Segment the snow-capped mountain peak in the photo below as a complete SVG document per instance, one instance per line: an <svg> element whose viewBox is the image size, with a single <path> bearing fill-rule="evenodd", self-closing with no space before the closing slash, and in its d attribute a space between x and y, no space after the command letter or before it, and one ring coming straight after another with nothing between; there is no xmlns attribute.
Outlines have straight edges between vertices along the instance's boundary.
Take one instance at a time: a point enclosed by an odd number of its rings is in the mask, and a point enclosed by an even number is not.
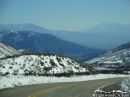
<svg viewBox="0 0 130 97"><path fill-rule="evenodd" d="M3 32L7 34L12 33L16 33L17 35L18 31L5 29Z"/></svg>

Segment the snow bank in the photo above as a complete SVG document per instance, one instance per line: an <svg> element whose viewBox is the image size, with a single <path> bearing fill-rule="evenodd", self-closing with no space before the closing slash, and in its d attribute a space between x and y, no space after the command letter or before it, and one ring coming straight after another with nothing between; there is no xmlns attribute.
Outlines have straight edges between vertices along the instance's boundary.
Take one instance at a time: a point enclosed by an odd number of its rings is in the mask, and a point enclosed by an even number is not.
<svg viewBox="0 0 130 97"><path fill-rule="evenodd" d="M125 79L124 80L121 84L121 90L126 92L130 93L130 77Z"/></svg>
<svg viewBox="0 0 130 97"><path fill-rule="evenodd" d="M129 75L123 75L107 74L97 74L99 75L94 75L82 76L66 77L51 77L35 76L28 76L18 75L16 76L12 75L2 76L4 77L0 76L0 89L9 88L13 87L26 85L37 84L49 83L64 82L71 82L86 81L90 80L103 79L109 78L122 77L129 77ZM130 78L129 81L130 83Z"/></svg>

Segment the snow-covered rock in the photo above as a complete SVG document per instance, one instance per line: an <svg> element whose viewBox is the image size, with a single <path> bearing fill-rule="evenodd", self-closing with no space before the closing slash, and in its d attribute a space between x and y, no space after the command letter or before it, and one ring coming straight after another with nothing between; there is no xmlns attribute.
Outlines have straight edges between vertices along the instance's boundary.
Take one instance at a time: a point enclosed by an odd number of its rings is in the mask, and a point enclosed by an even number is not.
<svg viewBox="0 0 130 97"><path fill-rule="evenodd" d="M121 84L121 90L129 93L130 95L130 77L125 79L124 79L122 83Z"/></svg>

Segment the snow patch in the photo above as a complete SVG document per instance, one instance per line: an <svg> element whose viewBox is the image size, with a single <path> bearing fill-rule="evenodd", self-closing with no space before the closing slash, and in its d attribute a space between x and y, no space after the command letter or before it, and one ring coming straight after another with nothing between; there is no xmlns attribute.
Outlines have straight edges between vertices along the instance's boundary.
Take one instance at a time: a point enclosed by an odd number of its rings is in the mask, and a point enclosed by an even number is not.
<svg viewBox="0 0 130 97"><path fill-rule="evenodd" d="M16 76L12 75L2 76L4 77L0 76L0 89L9 88L19 86L29 85L36 84L51 83L66 82L71 82L86 81L90 80L105 79L109 78L124 77L129 77L129 75L123 75L107 74L99 74L97 75L80 76L66 77L52 77L36 76L28 76L18 75ZM125 89L130 89L130 88L129 88L125 86ZM129 83L126 85L130 86L130 84ZM130 82L130 78L129 80L127 82Z"/></svg>
<svg viewBox="0 0 130 97"><path fill-rule="evenodd" d="M124 80L121 84L121 90L129 93L130 95L130 77L125 79Z"/></svg>

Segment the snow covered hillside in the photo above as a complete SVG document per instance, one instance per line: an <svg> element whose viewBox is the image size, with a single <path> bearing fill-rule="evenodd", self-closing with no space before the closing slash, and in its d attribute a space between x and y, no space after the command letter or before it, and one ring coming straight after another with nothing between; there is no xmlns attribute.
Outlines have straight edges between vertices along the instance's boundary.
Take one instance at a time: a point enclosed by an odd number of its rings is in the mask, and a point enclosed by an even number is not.
<svg viewBox="0 0 130 97"><path fill-rule="evenodd" d="M92 64L97 64L104 67L114 66L118 66L123 64L124 63L129 63L130 61L130 46L129 48L130 42L126 43L126 44L119 47L113 50L112 50L100 55L99 56L92 59L86 61L85 63ZM126 45L127 43L127 47Z"/></svg>
<svg viewBox="0 0 130 97"><path fill-rule="evenodd" d="M21 53L21 52L9 46L3 45L5 44L0 43L0 58L3 58L16 55L20 55Z"/></svg>
<svg viewBox="0 0 130 97"><path fill-rule="evenodd" d="M18 74L25 75L50 75L62 73L69 73L86 72L90 72L90 68L82 63L81 63L69 58L57 55L21 55L23 56L19 56L5 59L1 60L0 61L0 75L5 75L9 74L14 75L20 75ZM92 68L91 69L92 71Z"/></svg>

